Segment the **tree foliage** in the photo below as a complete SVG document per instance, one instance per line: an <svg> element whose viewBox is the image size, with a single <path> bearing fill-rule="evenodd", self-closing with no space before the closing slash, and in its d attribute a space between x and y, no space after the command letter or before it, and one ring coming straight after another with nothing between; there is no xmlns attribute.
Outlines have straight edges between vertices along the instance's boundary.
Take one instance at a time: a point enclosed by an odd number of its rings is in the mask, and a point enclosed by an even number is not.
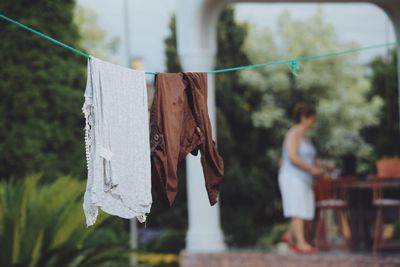
<svg viewBox="0 0 400 267"><path fill-rule="evenodd" d="M381 113L379 117L379 125L368 127L363 131L363 135L368 142L372 144L375 152L375 156L372 160L376 160L381 157L390 156L400 156L400 138L399 115L399 107L398 76L397 53L394 48L387 56L380 56L373 60L371 64L372 72L371 79L372 85L372 89L367 97L372 98L377 95L381 97L384 101Z"/></svg>
<svg viewBox="0 0 400 267"><path fill-rule="evenodd" d="M74 53L1 19L0 65L0 75L0 140L0 177L21 176L28 173L42 172L54 178L57 173L71 174L81 176L85 173L85 162L83 141L83 119L81 112L86 75L85 73L86 59ZM73 21L73 12L75 4L73 0L37 1L0 1L0 8L2 13L67 44L78 47L79 37L77 28Z"/></svg>
<svg viewBox="0 0 400 267"><path fill-rule="evenodd" d="M252 121L251 114L262 105L260 91L243 83L240 76L240 72L229 72L216 75L216 88L218 147L225 161L225 180L221 189L221 212L222 224L228 243L234 246L241 246L252 245L264 228L267 222L272 223L280 218L278 197L276 189L276 180L267 178L265 170L276 170L274 163L268 162L265 154L271 142L275 137L269 134L263 129L257 129ZM250 60L243 49L248 31L248 25L236 22L233 9L227 9L221 14L218 26L218 48L216 69L251 64Z"/></svg>

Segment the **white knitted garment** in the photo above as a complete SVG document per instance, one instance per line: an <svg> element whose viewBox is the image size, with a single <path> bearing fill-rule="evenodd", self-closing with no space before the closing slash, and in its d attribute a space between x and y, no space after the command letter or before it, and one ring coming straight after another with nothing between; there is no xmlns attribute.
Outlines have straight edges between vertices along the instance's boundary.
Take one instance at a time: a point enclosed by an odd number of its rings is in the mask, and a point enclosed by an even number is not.
<svg viewBox="0 0 400 267"><path fill-rule="evenodd" d="M119 66L91 57L88 62L88 74L83 111L86 120L85 137L88 172L88 178L83 207L85 213L87 226L93 225L96 220L99 208L110 214L129 219L136 217L143 223L146 219L146 213L150 212L152 202L151 189L151 174L148 113L146 81L144 72L130 69Z"/></svg>

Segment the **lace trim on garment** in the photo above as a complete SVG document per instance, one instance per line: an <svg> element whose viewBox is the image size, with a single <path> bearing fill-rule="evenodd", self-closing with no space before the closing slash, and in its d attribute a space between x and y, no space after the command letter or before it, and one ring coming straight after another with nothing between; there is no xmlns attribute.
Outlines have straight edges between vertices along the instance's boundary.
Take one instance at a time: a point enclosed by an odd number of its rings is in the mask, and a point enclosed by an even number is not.
<svg viewBox="0 0 400 267"><path fill-rule="evenodd" d="M92 100L86 97L84 105L82 109L83 112L85 117L85 147L87 166L88 173L90 170L92 165L91 158L91 152L93 136L93 132L94 118L93 119L94 110Z"/></svg>
<svg viewBox="0 0 400 267"><path fill-rule="evenodd" d="M88 98L85 98L85 102L82 110L84 114L85 118L85 138L84 136L85 144L85 149L87 168L88 174L92 176L92 165L93 163L91 157L91 152L93 143L94 127L94 109L92 99ZM86 215L86 223L88 227L94 224L98 215L98 209L96 206L92 206L90 200L85 198L91 198L90 194L91 190L85 192L84 201L84 211Z"/></svg>

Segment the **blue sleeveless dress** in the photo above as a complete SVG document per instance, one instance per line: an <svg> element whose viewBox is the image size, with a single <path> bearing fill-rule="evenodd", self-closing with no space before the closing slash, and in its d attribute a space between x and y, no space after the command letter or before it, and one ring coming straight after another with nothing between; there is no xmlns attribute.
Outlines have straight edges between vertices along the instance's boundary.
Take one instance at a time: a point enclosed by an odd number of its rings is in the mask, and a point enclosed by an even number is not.
<svg viewBox="0 0 400 267"><path fill-rule="evenodd" d="M286 141L288 133L297 129L292 128L287 134L283 145L282 164L279 173L279 186L282 197L283 210L285 218L293 218L291 217L301 218L307 220L311 220L314 218L315 210L315 203L313 187L313 177L311 173L298 167L290 161L288 154L287 141ZM313 145L309 139L303 137L299 144L298 152L301 160L309 164L313 164L315 160L316 151Z"/></svg>

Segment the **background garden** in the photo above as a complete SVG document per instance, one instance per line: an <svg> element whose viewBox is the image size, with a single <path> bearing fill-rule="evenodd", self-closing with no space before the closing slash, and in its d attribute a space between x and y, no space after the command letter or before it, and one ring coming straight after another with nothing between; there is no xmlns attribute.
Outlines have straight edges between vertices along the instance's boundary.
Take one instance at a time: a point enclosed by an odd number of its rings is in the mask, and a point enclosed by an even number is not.
<svg viewBox="0 0 400 267"><path fill-rule="evenodd" d="M83 139L84 122L81 110L86 79L86 59L16 27L4 21L0 21L0 250L0 266L42 267L59 266L128 266L129 250L129 221L103 215L93 227L86 228L82 206L82 197L85 189L86 169ZM301 100L311 100L318 108L318 123L312 137L324 159L333 159L339 166L345 156L354 155L357 159L358 173L374 173L374 162L381 157L399 155L400 145L396 52L389 49L385 55L377 57L367 65L360 65L356 54L337 58L317 60L301 64L298 76L293 75L286 65L216 75L218 144L226 166L225 182L222 187L220 201L222 227L229 247L267 247L276 241L283 220L276 178L283 135L290 125L290 111L294 103ZM270 28L259 28L235 21L235 10L233 5L222 12L218 26L218 50L216 68L253 64L284 58L300 57L332 51L339 51L357 47L357 42L344 43L339 40L333 26L324 20L324 9L319 10L312 18L301 20L293 18L289 12L283 12L279 19L279 35L273 34ZM74 1L49 0L33 1L14 0L0 2L0 12L68 44L105 59L111 59L119 44L119 40L108 38L96 22L96 18L90 11L76 5ZM145 229L141 224L140 229L139 258L144 265L159 266L177 266L177 255L184 248L187 225L187 213L184 163L179 171L181 185L177 200L172 210L154 206ZM176 46L175 20L172 16L170 23L170 36L164 41L168 72L181 71Z"/></svg>

